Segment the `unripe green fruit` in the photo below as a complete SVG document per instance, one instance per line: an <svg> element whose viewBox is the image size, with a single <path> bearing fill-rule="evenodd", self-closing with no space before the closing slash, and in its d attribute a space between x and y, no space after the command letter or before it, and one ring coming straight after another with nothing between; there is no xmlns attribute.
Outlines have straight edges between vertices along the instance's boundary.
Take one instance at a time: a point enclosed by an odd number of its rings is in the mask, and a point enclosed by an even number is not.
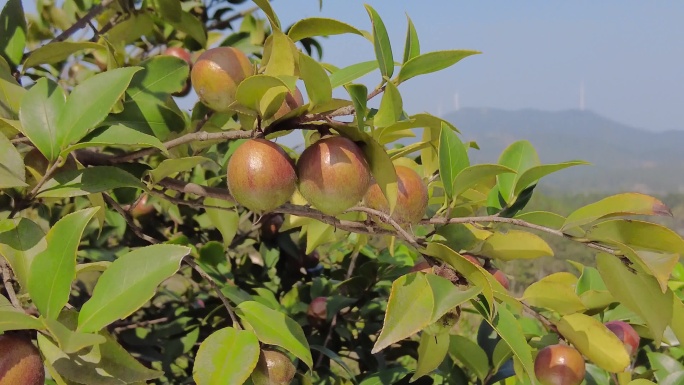
<svg viewBox="0 0 684 385"><path fill-rule="evenodd" d="M572 347L565 345L558 344L548 346L539 351L534 363L535 375L542 385L579 385L584 379L586 370L584 361L580 353Z"/></svg>
<svg viewBox="0 0 684 385"><path fill-rule="evenodd" d="M261 139L250 139L239 146L232 155L227 166L227 173L228 185L230 192L237 202L253 211L271 211L289 200L296 188L296 182L297 178L292 159L287 154L281 147L267 140Z"/></svg>
<svg viewBox="0 0 684 385"><path fill-rule="evenodd" d="M631 325L623 321L612 321L605 323L605 326L619 338L624 344L626 348L629 355L631 356L637 352L639 345L640 341L640 337Z"/></svg>
<svg viewBox="0 0 684 385"><path fill-rule="evenodd" d="M297 163L297 171L299 179L299 190L301 194L309 203L322 212L329 215L337 215L358 203L367 191L370 183L370 169L361 149L352 140L338 136L334 136L321 139L308 147L302 154Z"/></svg>
<svg viewBox="0 0 684 385"><path fill-rule="evenodd" d="M285 385L290 384L296 373L296 369L288 357L284 354L275 350L269 350L263 349L260 354L258 363L251 376L252 382L256 385Z"/></svg>
<svg viewBox="0 0 684 385"><path fill-rule="evenodd" d="M293 110L300 107L304 104L303 96L300 90L297 87L294 92L291 92L287 94L283 103L276 113L274 114L273 118L278 119L282 117Z"/></svg>
<svg viewBox="0 0 684 385"><path fill-rule="evenodd" d="M20 337L5 334L0 336L0 385L43 385L45 378L45 373L41 357L39 351L28 339L24 339Z"/></svg>
<svg viewBox="0 0 684 385"><path fill-rule="evenodd" d="M401 224L414 224L419 222L425 214L428 203L428 191L426 186L421 177L413 170L404 166L396 166L396 171L398 183L398 195L395 208L391 218ZM373 183L368 190L364 198L365 204L370 208L381 211L385 213L389 213L389 206L388 202L377 183Z"/></svg>
<svg viewBox="0 0 684 385"><path fill-rule="evenodd" d="M253 66L245 54L241 51L232 47L218 47L206 51L200 55L191 70L191 82L200 100L208 107L219 112L227 111L229 107L235 100L236 91L239 84L247 77L253 74Z"/></svg>

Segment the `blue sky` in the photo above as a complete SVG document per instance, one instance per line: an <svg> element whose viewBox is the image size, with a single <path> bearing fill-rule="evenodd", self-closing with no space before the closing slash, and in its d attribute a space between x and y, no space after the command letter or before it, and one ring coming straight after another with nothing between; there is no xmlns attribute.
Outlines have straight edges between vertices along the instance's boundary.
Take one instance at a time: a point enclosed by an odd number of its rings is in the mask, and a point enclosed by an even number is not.
<svg viewBox="0 0 684 385"><path fill-rule="evenodd" d="M620 122L650 130L684 129L684 27L681 23L684 15L684 2L614 1L496 1L391 1L323 0L323 10L319 11L317 0L277 0L272 4L284 25L289 25L301 17L320 16L335 18L369 31L370 23L363 4L368 2L380 13L388 29L396 58L401 59L406 29L406 13L411 17L418 31L423 52L444 49L477 49L484 54L467 58L447 70L411 80L401 86L405 107L409 113L427 111L436 114L452 111L455 107L488 107L510 109L531 108L545 110L577 109L580 105L580 87L584 84L585 108ZM374 54L370 43L356 35L324 39L324 61L341 66L372 59ZM365 79L374 87L378 74L372 79Z"/></svg>

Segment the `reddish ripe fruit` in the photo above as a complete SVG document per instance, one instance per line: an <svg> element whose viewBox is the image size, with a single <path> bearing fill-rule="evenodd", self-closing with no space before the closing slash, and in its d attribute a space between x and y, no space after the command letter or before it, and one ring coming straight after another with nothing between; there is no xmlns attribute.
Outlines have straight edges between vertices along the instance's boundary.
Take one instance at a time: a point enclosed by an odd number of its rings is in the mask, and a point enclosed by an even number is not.
<svg viewBox="0 0 684 385"><path fill-rule="evenodd" d="M227 176L229 190L237 202L253 211L271 211L289 200L296 188L296 176L293 161L281 147L265 139L250 139L239 146L232 155L227 166Z"/></svg>
<svg viewBox="0 0 684 385"><path fill-rule="evenodd" d="M611 321L604 324L612 332L624 343L628 353L631 356L636 353L639 346L640 341L640 337L631 325L623 321Z"/></svg>
<svg viewBox="0 0 684 385"><path fill-rule="evenodd" d="M45 373L41 357L37 348L27 339L12 335L0 335L0 385L43 385L45 378Z"/></svg>
<svg viewBox="0 0 684 385"><path fill-rule="evenodd" d="M296 369L288 357L284 354L275 350L267 350L265 349L261 351L257 365L252 373L251 378L254 385L285 385L290 384L296 373Z"/></svg>
<svg viewBox="0 0 684 385"><path fill-rule="evenodd" d="M428 192L427 187L420 176L413 170L404 166L395 166L398 182L398 195L395 209L391 216L397 222L403 224L414 224L419 222L425 214L428 203ZM381 211L385 213L389 213L389 206L388 202L377 183L373 183L368 190L364 198L365 204L370 208Z"/></svg>
<svg viewBox="0 0 684 385"><path fill-rule="evenodd" d="M186 50L180 47L169 47L164 51L163 55L174 56L183 60L188 64L191 69L192 67L192 59L190 53ZM173 94L175 96L181 96L179 97L186 96L189 92L191 87L191 83L190 78L188 78L185 85L181 91Z"/></svg>
<svg viewBox="0 0 684 385"><path fill-rule="evenodd" d="M300 90L296 87L295 91L287 94L283 103L276 113L274 114L273 118L278 119L282 117L293 110L300 107L304 104L303 96Z"/></svg>
<svg viewBox="0 0 684 385"><path fill-rule="evenodd" d="M585 363L580 353L572 347L565 345L558 344L548 346L539 351L534 363L535 373L538 380L544 385L578 385L584 380L585 374Z"/></svg>
<svg viewBox="0 0 684 385"><path fill-rule="evenodd" d="M310 146L302 153L297 164L297 171L299 179L299 191L306 200L316 208L327 215L337 215L358 203L367 191L370 183L370 172L368 164L360 148L352 141L346 138L338 136L334 136L321 139Z"/></svg>
<svg viewBox="0 0 684 385"><path fill-rule="evenodd" d="M245 54L241 51L232 47L218 47L206 51L200 55L192 67L191 76L192 85L201 101L210 108L216 111L227 111L229 107L235 100L235 96L238 85L247 77L253 74L253 66Z"/></svg>
<svg viewBox="0 0 684 385"><path fill-rule="evenodd" d="M135 206L131 210L131 215L135 218L137 218L151 213L155 210L152 204L148 202L149 196L145 193L138 201Z"/></svg>
<svg viewBox="0 0 684 385"><path fill-rule="evenodd" d="M463 257L471 262L476 265L481 266L481 264L479 260L475 257L471 255L466 254L462 254Z"/></svg>
<svg viewBox="0 0 684 385"><path fill-rule="evenodd" d="M312 326L319 327L323 325L326 321L327 317L327 297L315 297L309 305L307 311L307 318L309 322Z"/></svg>
<svg viewBox="0 0 684 385"><path fill-rule="evenodd" d="M510 286L510 282L506 276L503 272L499 270L494 268L489 270L490 274L492 274L497 281L507 290L508 290Z"/></svg>

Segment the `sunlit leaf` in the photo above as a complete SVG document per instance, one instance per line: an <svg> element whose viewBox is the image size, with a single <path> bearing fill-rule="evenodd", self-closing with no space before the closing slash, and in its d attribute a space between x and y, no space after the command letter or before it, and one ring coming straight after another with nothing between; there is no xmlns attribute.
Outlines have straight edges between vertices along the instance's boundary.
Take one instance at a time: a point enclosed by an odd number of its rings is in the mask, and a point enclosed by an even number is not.
<svg viewBox="0 0 684 385"><path fill-rule="evenodd" d="M522 300L532 306L539 307L555 311L562 315L567 314L571 314L584 311L585 307L579 296L575 292L575 285L578 279L572 275L575 281L559 280L555 278L559 275L567 275L572 276L568 273L556 273L531 284L523 293Z"/></svg>
<svg viewBox="0 0 684 385"><path fill-rule="evenodd" d="M388 34L383 21L380 16L370 5L366 4L365 7L368 13L372 23L374 48L377 61L381 72L383 76L390 77L393 75L394 69L394 61L392 53L391 45Z"/></svg>
<svg viewBox="0 0 684 385"><path fill-rule="evenodd" d="M588 165L588 162L576 160L577 161L571 161L555 164L548 164L531 167L519 175L515 183L513 194L517 196L525 189L536 183L540 179L545 176L570 167L580 165Z"/></svg>
<svg viewBox="0 0 684 385"><path fill-rule="evenodd" d="M454 65L462 59L469 56L480 53L479 51L463 50L449 50L445 51L438 51L422 54L406 61L401 68L397 80L399 84L416 76L436 72Z"/></svg>
<svg viewBox="0 0 684 385"><path fill-rule="evenodd" d="M404 64L411 59L421 54L420 53L420 45L418 35L414 25L411 19L407 16L408 24L404 50L403 61Z"/></svg>
<svg viewBox="0 0 684 385"><path fill-rule="evenodd" d="M22 68L24 72L28 69L41 64L53 64L63 61L76 52L87 49L103 49L104 47L100 44L92 42L79 42L61 41L59 42L53 42L40 47L33 51L31 53L25 61Z"/></svg>
<svg viewBox="0 0 684 385"><path fill-rule="evenodd" d="M330 81L324 69L317 61L306 55L300 53L299 58L299 65L302 79L304 82L311 105L314 106L324 104L332 100L332 86L330 85Z"/></svg>
<svg viewBox="0 0 684 385"><path fill-rule="evenodd" d="M31 141L50 162L56 160L59 154L60 144L57 121L65 107L67 98L62 88L52 81L45 78L40 78L26 94L22 100L19 116L23 134L28 137Z"/></svg>
<svg viewBox="0 0 684 385"><path fill-rule="evenodd" d="M242 384L247 380L257 364L260 350L259 341L253 331L237 330L233 328L224 328L214 332L205 339L200 346L193 367L193 377L199 385Z"/></svg>
<svg viewBox="0 0 684 385"><path fill-rule="evenodd" d="M440 175L444 184L444 189L445 193L449 198L453 197L454 186L457 175L463 170L470 165L466 149L463 143L455 132L442 123L439 144L439 165Z"/></svg>
<svg viewBox="0 0 684 385"><path fill-rule="evenodd" d="M496 232L486 239L481 248L480 253L491 258L500 259L505 261L519 259L532 259L554 255L553 251L547 243L543 239L536 235L531 233L519 230L510 230L504 233L502 232Z"/></svg>
<svg viewBox="0 0 684 385"><path fill-rule="evenodd" d="M515 171L505 166L494 164L478 164L463 168L456 176L453 182L453 196L457 197L469 189L494 178L498 175L505 173L515 173Z"/></svg>
<svg viewBox="0 0 684 385"><path fill-rule="evenodd" d="M340 86L346 85L359 78L377 69L378 67L378 63L377 59L372 61L368 61L355 64L340 69L332 73L329 77L332 88L334 89Z"/></svg>
<svg viewBox="0 0 684 385"><path fill-rule="evenodd" d="M25 174L24 163L19 153L14 145L4 135L0 135L0 189L15 187L24 187L28 186L25 182Z"/></svg>
<svg viewBox="0 0 684 385"><path fill-rule="evenodd" d="M500 194L507 203L512 203L515 196L515 187L517 179L528 170L536 166L541 165L536 151L530 142L525 140L521 140L513 143L503 151L499 159L498 163L514 170L518 174L504 174L497 176L497 184Z"/></svg>
<svg viewBox="0 0 684 385"><path fill-rule="evenodd" d="M15 67L20 64L25 48L27 33L27 28L22 1L18 0L8 0L0 13L0 55Z"/></svg>
<svg viewBox="0 0 684 385"><path fill-rule="evenodd" d="M599 219L617 216L634 215L648 215L671 216L672 214L669 208L659 200L650 196L638 193L622 193L607 197L597 202L582 207L569 214L562 229L566 229L591 223Z"/></svg>
<svg viewBox="0 0 684 385"><path fill-rule="evenodd" d="M362 32L356 28L346 23L334 19L317 17L312 17L299 20L292 26L288 32L288 36L295 42L306 38L317 36L326 36L344 34L349 33L363 36Z"/></svg>

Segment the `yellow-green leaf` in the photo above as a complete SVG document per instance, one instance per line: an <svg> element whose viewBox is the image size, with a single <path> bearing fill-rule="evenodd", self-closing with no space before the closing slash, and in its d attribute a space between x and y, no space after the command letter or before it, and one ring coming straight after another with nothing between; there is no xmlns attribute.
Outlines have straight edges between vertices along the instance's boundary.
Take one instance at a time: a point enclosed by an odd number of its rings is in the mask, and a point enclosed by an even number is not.
<svg viewBox="0 0 684 385"><path fill-rule="evenodd" d="M445 50L426 53L412 58L405 62L401 68L397 80L398 84L419 75L435 72L449 67L455 64L462 59L469 56L480 53L479 51L465 50Z"/></svg>
<svg viewBox="0 0 684 385"><path fill-rule="evenodd" d="M394 61L389 37L385 26L380 16L370 5L366 4L365 7L368 13L372 23L374 48L380 70L383 76L389 78L393 75L394 69Z"/></svg>
<svg viewBox="0 0 684 385"><path fill-rule="evenodd" d="M521 299L532 306L543 308L558 312L562 315L585 311L586 308L580 298L575 292L575 286L578 279L571 274L567 273L558 273L545 277L530 285L525 291Z"/></svg>
<svg viewBox="0 0 684 385"><path fill-rule="evenodd" d="M63 61L76 52L87 49L104 49L105 47L100 44L92 42L76 42L65 41L61 42L54 42L45 45L32 51L24 63L21 71L24 72L28 69L41 64L51 64Z"/></svg>
<svg viewBox="0 0 684 385"><path fill-rule="evenodd" d="M260 350L258 339L254 332L247 330L238 330L229 327L215 331L202 342L195 358L193 368L193 377L198 385L241 384L247 380L257 364Z"/></svg>
<svg viewBox="0 0 684 385"><path fill-rule="evenodd" d="M418 359L415 373L414 374L411 379L412 382L423 376L427 375L439 367L446 356L450 345L450 338L448 333L443 333L436 335L431 335L425 332L421 334L420 342L418 348Z"/></svg>
<svg viewBox="0 0 684 385"><path fill-rule="evenodd" d="M603 199L597 202L587 205L576 210L568 216L562 229L567 229L588 224L600 219L609 217L631 215L648 215L671 216L672 214L669 208L661 201L653 197L644 194L636 193L621 193Z"/></svg>
<svg viewBox="0 0 684 385"><path fill-rule="evenodd" d="M362 32L353 26L335 19L316 17L312 17L299 20L293 25L288 32L288 36L295 42L306 38L317 36L326 36L343 34L348 33L364 36Z"/></svg>
<svg viewBox="0 0 684 385"><path fill-rule="evenodd" d="M519 259L532 259L554 255L553 251L547 243L543 239L536 235L528 232L517 230L510 230L505 233L496 232L486 239L481 248L480 253L491 258L500 259L505 261Z"/></svg>
<svg viewBox="0 0 684 385"><path fill-rule="evenodd" d="M602 222L595 225L587 231L586 236L589 239L595 241L612 241L622 243L634 248L646 249L663 252L675 253L684 255L684 239L676 232L664 226L649 222L634 220L616 219Z"/></svg>
<svg viewBox="0 0 684 385"><path fill-rule="evenodd" d="M393 83L390 82L385 85L385 90L383 94L377 114L373 118L373 124L377 127L386 127L398 121L402 114L403 110L403 104L401 95L398 89Z"/></svg>
<svg viewBox="0 0 684 385"><path fill-rule="evenodd" d="M460 171L453 182L453 196L457 197L469 189L494 178L498 175L506 173L515 173L515 171L505 166L494 164L479 164L475 165L469 166Z"/></svg>
<svg viewBox="0 0 684 385"><path fill-rule="evenodd" d="M306 88L308 97L312 107L324 104L330 102L332 99L332 87L330 83L330 80L322 66L316 61L307 55L303 54L299 54L299 60L300 74Z"/></svg>
<svg viewBox="0 0 684 385"><path fill-rule="evenodd" d="M256 75L248 78L241 82L236 91L236 99L241 105L258 112L265 120L275 114L282 104L289 90L286 84L280 79L274 76L262 75Z"/></svg>
<svg viewBox="0 0 684 385"><path fill-rule="evenodd" d="M408 15L407 16L408 25L407 30L407 34L405 44L403 60L404 64L411 59L420 55L420 45L418 35L414 25L412 21Z"/></svg>

